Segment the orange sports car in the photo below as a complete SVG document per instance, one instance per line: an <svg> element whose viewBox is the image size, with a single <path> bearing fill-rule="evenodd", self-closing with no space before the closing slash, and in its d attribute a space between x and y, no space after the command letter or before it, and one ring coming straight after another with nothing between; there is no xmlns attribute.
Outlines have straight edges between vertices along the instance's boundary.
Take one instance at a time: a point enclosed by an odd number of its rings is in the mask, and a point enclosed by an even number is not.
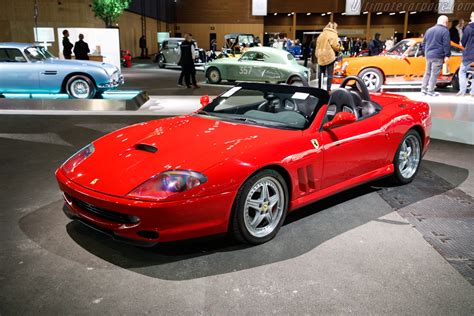
<svg viewBox="0 0 474 316"><path fill-rule="evenodd" d="M370 91L380 91L382 85L421 85L426 65L426 60L424 56L424 52L421 46L423 38L414 38L400 41L390 50L378 56L349 58L344 59L335 65L334 76L334 83L340 83L346 76L359 76L363 80ZM459 83L457 74L461 64L463 47L455 43L451 42L451 57L448 63L443 68L438 79L438 86L445 87L449 85L453 85L454 89L459 90Z"/></svg>

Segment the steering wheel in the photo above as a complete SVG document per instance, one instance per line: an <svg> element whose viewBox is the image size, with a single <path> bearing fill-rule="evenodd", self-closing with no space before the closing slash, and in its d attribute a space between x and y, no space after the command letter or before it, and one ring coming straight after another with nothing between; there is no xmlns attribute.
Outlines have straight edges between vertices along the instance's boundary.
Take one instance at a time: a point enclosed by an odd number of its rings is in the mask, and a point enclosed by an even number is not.
<svg viewBox="0 0 474 316"><path fill-rule="evenodd" d="M361 78L356 76L349 76L344 79L340 86L340 88L346 88L346 87L351 81L355 81L355 83L351 85L350 86L353 90L359 92L361 97L364 101L370 101L370 97L369 92L367 87Z"/></svg>

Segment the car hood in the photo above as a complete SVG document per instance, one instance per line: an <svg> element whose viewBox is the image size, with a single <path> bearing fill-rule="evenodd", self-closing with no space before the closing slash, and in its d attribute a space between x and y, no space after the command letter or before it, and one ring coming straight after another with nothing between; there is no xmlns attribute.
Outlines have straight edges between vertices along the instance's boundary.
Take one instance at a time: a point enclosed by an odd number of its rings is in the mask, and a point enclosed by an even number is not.
<svg viewBox="0 0 474 316"><path fill-rule="evenodd" d="M90 61L86 60L69 60L55 59L51 58L44 61L45 64L62 66L78 68L83 67L92 67L105 69L109 75L113 74L114 72L118 70L119 69L115 66L111 64L103 62Z"/></svg>
<svg viewBox="0 0 474 316"><path fill-rule="evenodd" d="M94 153L75 168L73 172L66 175L71 180L87 188L103 193L116 196L125 196L138 186L156 174L168 170L191 170L204 173L207 169L239 154L251 152L262 152L262 148L266 148L291 137L301 137L301 131L284 130L227 122L206 117L189 115L182 117L152 121L135 125L112 133L94 142L95 149ZM158 150L154 153L139 148L148 146L154 147Z"/></svg>

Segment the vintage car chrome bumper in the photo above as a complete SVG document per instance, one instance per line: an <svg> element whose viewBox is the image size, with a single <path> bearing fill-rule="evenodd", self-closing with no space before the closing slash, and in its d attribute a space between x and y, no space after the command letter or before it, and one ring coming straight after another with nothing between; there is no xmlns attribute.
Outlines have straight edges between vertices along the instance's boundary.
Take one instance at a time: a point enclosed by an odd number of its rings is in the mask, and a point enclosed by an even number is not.
<svg viewBox="0 0 474 316"><path fill-rule="evenodd" d="M109 89L116 88L119 86L124 84L124 79L123 75L119 75L117 78L113 79L111 77L111 81L105 83L99 84L98 83L98 88L103 89Z"/></svg>

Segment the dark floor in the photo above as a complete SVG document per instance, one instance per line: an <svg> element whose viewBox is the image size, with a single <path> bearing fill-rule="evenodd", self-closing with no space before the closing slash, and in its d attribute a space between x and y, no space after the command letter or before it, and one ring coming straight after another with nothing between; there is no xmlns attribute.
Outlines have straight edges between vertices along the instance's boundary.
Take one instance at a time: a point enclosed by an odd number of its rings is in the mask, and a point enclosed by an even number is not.
<svg viewBox="0 0 474 316"><path fill-rule="evenodd" d="M144 314L305 314L474 314L474 290L472 285L473 233L473 146L434 141L415 182L407 186L393 187L383 181L362 186L306 207L290 215L275 240L257 247L246 247L222 238L167 244L150 249L141 249L117 243L66 218L62 212L62 199L54 179L54 170L69 156L92 140L120 127L155 117L95 116L41 116L1 115L0 120L0 220L1 224L0 283L0 314ZM452 235L453 225L458 225L462 235Z"/></svg>

